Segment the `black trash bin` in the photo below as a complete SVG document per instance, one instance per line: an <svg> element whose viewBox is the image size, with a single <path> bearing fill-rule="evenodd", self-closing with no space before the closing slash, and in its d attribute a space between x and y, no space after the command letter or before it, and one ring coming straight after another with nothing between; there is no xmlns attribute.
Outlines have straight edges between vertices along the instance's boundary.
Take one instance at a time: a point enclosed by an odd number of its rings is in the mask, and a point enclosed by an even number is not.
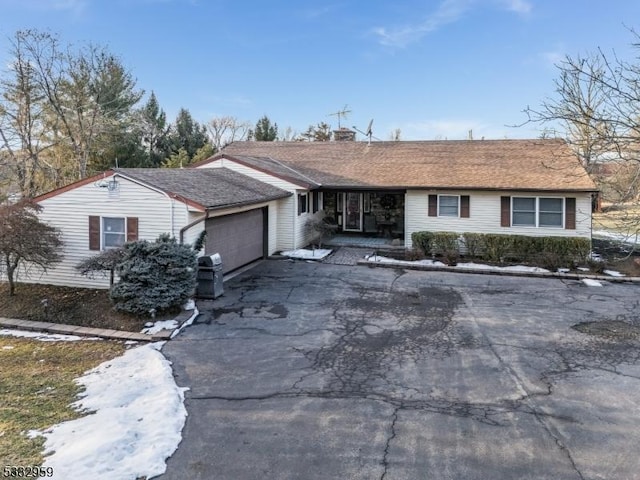
<svg viewBox="0 0 640 480"><path fill-rule="evenodd" d="M224 293L223 284L223 268L221 256L217 253L209 256L203 256L198 258L196 297L200 298L213 299L219 297Z"/></svg>

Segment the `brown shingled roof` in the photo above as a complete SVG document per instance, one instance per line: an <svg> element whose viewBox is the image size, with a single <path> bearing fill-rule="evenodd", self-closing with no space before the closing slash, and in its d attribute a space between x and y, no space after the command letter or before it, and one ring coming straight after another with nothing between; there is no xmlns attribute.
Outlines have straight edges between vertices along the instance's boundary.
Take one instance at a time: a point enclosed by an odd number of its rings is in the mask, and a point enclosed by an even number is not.
<svg viewBox="0 0 640 480"><path fill-rule="evenodd" d="M203 169L145 168L120 168L113 170L117 173L169 193L174 194L194 202L208 209L213 209L254 204L287 197L291 193L225 168Z"/></svg>
<svg viewBox="0 0 640 480"><path fill-rule="evenodd" d="M369 145L365 142L236 142L226 147L221 153L233 157L240 157L246 162L268 171L274 168L274 161L292 169L304 178L324 187L420 188L474 189L575 191L597 191L596 186L563 140L534 139L530 140L423 141L373 142Z"/></svg>

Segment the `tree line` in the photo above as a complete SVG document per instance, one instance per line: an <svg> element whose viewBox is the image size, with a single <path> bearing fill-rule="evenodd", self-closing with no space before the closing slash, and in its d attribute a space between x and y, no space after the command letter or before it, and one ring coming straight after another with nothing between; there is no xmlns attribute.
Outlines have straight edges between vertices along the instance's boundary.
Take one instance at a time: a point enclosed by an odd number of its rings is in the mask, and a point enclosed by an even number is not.
<svg viewBox="0 0 640 480"><path fill-rule="evenodd" d="M231 116L216 117L203 124L195 120L187 108L181 108L173 122L169 121L153 90L145 99L145 93L137 87L135 78L118 57L104 47L92 44L76 46L63 43L57 35L36 30L20 30L10 40L9 65L0 75L0 197L10 192L29 198L113 167L180 167L211 156L230 142L242 140L272 141L326 138L326 134L303 137L288 128L279 136L278 125L265 115L254 125Z"/></svg>

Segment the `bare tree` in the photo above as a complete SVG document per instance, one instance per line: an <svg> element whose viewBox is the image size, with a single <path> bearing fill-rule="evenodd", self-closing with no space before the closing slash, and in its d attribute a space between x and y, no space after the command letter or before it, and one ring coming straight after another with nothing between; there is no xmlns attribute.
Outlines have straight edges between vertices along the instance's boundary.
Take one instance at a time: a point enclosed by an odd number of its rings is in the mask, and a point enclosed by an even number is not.
<svg viewBox="0 0 640 480"><path fill-rule="evenodd" d="M206 126L212 142L216 150L219 151L227 145L235 141L239 141L246 140L251 126L249 122L239 120L235 117L231 116L214 117L208 122Z"/></svg>
<svg viewBox="0 0 640 480"><path fill-rule="evenodd" d="M0 165L5 170L6 180L25 197L33 197L41 188L46 168L43 152L52 145L51 138L46 129L47 114L43 91L38 84L34 67L24 51L23 38L18 34L12 41L11 54L12 58L7 75L0 80L0 147L2 151L0 158Z"/></svg>
<svg viewBox="0 0 640 480"><path fill-rule="evenodd" d="M98 153L98 141L109 133L141 98L142 92L134 90L135 80L116 57L103 48L90 45L73 52L69 47L62 47L57 37L51 34L30 30L17 32L16 37L22 55L33 69L33 80L43 94L49 112L48 127L54 135L54 141L67 142L73 154L76 168L76 178L80 179L87 176L87 169L91 156Z"/></svg>
<svg viewBox="0 0 640 480"><path fill-rule="evenodd" d="M16 274L21 266L25 268L36 267L46 272L49 267L61 261L60 248L62 244L61 233L56 229L44 223L37 217L42 208L37 204L29 200L24 200L14 204L0 207L0 270L3 270L7 277L9 285L9 295L15 295Z"/></svg>
<svg viewBox="0 0 640 480"><path fill-rule="evenodd" d="M605 53L601 48L587 56L568 57L558 64L559 76L555 83L555 96L547 99L537 108L527 107L528 122L539 123L547 128L547 136L549 127L556 131L556 136L564 136L600 189L604 200L617 208L624 205L627 210L633 210L640 206L639 190L640 174L640 64L637 59L629 61L620 58L614 53ZM633 234L640 226L640 218L634 214L625 217L623 222L616 226L618 230ZM634 47L640 50L640 37L632 31L635 40Z"/></svg>

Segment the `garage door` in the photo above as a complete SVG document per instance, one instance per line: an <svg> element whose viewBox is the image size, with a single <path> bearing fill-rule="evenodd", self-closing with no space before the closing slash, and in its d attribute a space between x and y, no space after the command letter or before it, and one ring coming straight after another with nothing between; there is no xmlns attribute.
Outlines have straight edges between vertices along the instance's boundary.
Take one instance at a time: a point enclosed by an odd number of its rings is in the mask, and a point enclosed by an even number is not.
<svg viewBox="0 0 640 480"><path fill-rule="evenodd" d="M245 212L207 219L206 224L207 235L206 240L206 254L221 253L225 273L238 268L259 258L263 258L265 251L264 239L266 226L264 221L263 208Z"/></svg>

